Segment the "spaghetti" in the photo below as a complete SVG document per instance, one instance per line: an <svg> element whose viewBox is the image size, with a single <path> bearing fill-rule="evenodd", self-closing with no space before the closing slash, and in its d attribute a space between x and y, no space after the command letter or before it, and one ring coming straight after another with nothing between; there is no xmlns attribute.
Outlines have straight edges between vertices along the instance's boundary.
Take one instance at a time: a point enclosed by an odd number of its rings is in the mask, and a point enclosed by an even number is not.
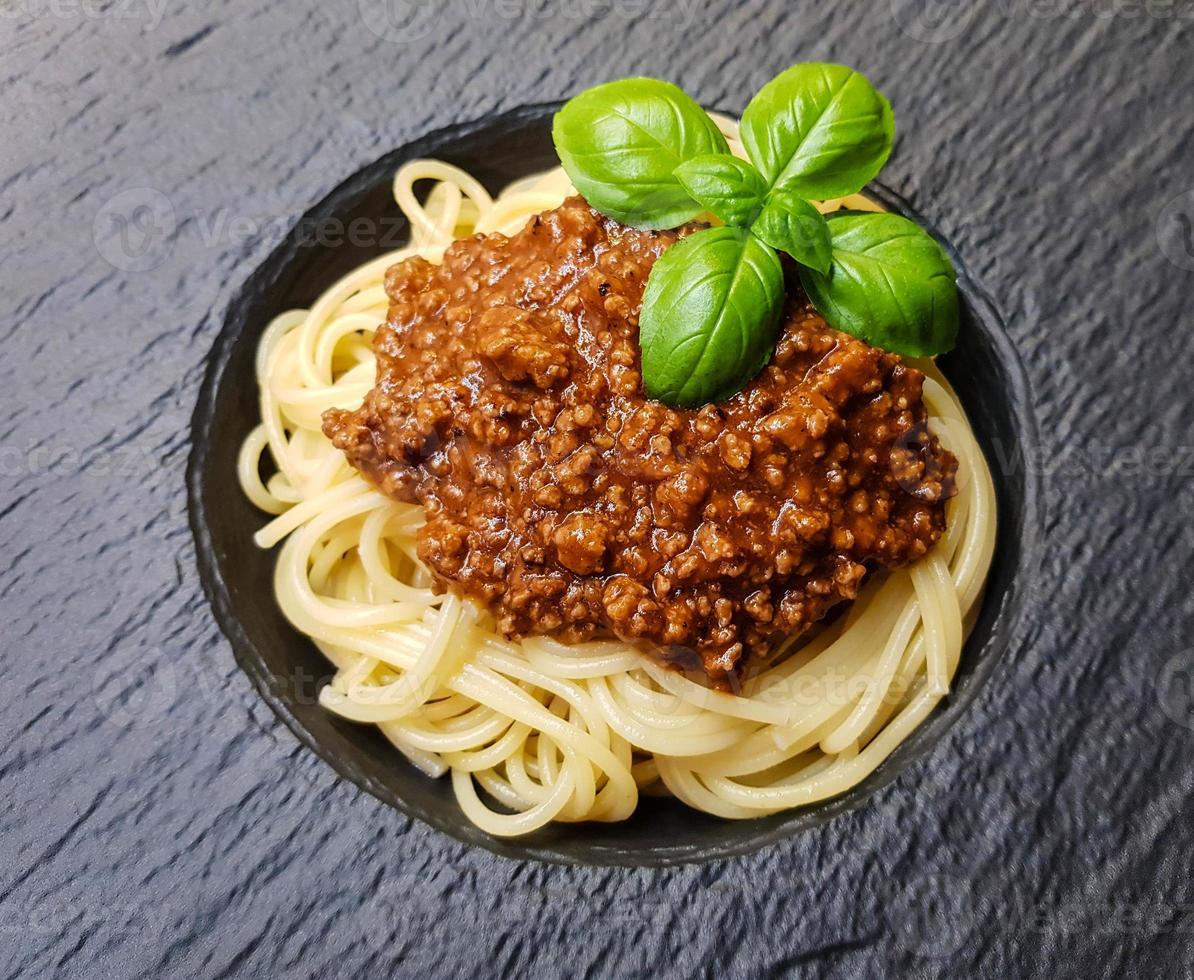
<svg viewBox="0 0 1194 980"><path fill-rule="evenodd" d="M871 577L845 615L812 637L789 642L730 694L665 667L625 642L599 641L567 646L543 637L506 641L484 610L452 594L437 595L415 548L423 507L391 500L359 475L321 432L321 415L330 408L356 408L375 382L372 334L386 316L385 269L414 254L436 263L453 240L467 234L517 232L530 216L559 205L573 191L561 169L519 181L494 198L471 176L443 162L424 160L402 166L394 179L394 196L413 228L411 245L358 268L326 291L309 310L285 311L268 325L256 355L262 420L243 443L238 469L243 490L255 505L276 517L255 535L261 547L281 545L275 573L275 595L289 622L315 642L337 670L319 697L324 707L350 720L376 725L407 759L431 777L449 775L462 810L480 828L500 837L526 834L552 821L623 820L634 811L640 794L670 793L692 807L726 818L748 818L813 803L844 792L869 774L927 717L949 689L991 560L996 532L991 476L956 396L931 361L909 361L925 373L924 398L931 430L959 460L957 494L947 503L947 531L928 555L909 566ZM875 204L856 196L820 206L876 210ZM716 118L736 155L743 156L733 121ZM423 205L413 186L424 179L436 182ZM262 458L267 450L277 470L263 480Z"/></svg>

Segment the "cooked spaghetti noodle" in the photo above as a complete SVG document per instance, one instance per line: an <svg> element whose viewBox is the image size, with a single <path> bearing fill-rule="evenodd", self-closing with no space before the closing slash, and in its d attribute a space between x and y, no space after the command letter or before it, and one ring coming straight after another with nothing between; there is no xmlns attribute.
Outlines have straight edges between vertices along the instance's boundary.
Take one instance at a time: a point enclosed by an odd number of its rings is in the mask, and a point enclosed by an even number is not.
<svg viewBox="0 0 1194 980"><path fill-rule="evenodd" d="M276 598L289 621L316 643L337 670L319 697L324 707L348 719L376 725L411 762L432 777L449 774L463 812L484 831L503 836L526 834L552 821L621 820L631 815L641 793L669 793L695 808L727 818L749 818L824 800L848 789L874 770L930 713L947 693L978 605L995 542L994 494L988 468L954 392L930 360L910 362L925 373L924 398L931 430L958 459L957 493L947 504L947 532L928 554L908 567L874 575L845 614L810 638L788 643L732 693L715 690L616 640L567 646L543 637L506 641L484 610L451 594L437 595L415 548L423 507L391 500L363 478L320 431L326 409L357 407L375 382L372 332L386 317L385 269L414 254L436 263L455 238L476 233L514 233L534 214L558 206L572 190L560 169L519 181L494 199L469 174L439 161L421 160L403 166L394 179L394 197L412 225L411 245L358 268L326 291L310 309L284 312L267 326L256 357L262 420L244 442L239 461L241 486L255 505L276 517L255 536L261 547L281 545L275 575ZM717 119L737 156L744 155L731 120ZM877 208L858 196L821 207ZM435 181L424 205L414 194L415 183ZM262 458L267 449L277 471L263 481Z"/></svg>

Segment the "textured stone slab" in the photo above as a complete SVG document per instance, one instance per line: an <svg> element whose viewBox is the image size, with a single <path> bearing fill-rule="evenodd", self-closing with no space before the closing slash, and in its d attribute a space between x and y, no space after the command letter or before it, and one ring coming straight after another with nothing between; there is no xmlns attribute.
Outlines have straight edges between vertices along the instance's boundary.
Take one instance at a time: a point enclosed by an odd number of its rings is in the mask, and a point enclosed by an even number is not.
<svg viewBox="0 0 1194 980"><path fill-rule="evenodd" d="M838 4L459 0L388 19L379 0L337 5L54 4L23 0L0 11L0 386L0 532L6 695L0 703L0 973L15 976L579 975L795 972L803 976L1179 976L1194 959L1190 805L1194 796L1194 604L1188 582L1194 506L1191 363L1194 346L1194 13L1157 3L888 0ZM235 663L202 598L185 511L188 426L205 360L231 297L301 213L349 174L426 130L494 111L563 96L591 82L643 71L670 76L705 103L738 108L776 70L805 57L838 59L866 70L893 100L902 135L884 178L956 244L973 274L998 300L1031 380L1042 437L1036 465L1048 499L1036 612L1023 645L1009 652L967 715L932 752L858 810L750 856L667 870L575 868L503 860L410 821L338 777L275 721Z"/></svg>

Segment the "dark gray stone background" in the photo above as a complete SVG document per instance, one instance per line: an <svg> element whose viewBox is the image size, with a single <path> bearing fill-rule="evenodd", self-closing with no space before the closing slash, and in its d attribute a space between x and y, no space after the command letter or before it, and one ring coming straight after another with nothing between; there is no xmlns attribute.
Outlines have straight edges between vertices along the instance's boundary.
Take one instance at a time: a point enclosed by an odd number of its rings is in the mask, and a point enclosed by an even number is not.
<svg viewBox="0 0 1194 980"><path fill-rule="evenodd" d="M128 977L731 974L825 976L1194 976L1192 593L1194 446L1194 9L1188 0L1007 0L985 5L919 0L838 3L567 0L473 0L402 8L387 22L381 3L183 3L178 0L0 0L0 541L4 671L0 710L0 964L4 976ZM777 70L804 59L838 59L864 69L893 101L902 137L884 178L948 235L1003 308L1034 387L1049 508L1035 618L1025 644L1009 653L975 706L937 750L856 812L751 857L657 872L521 864L465 847L406 819L338 778L276 721L240 672L200 593L183 489L189 423L206 357L232 293L304 210L356 169L427 130L636 72L666 75L706 103L738 108Z"/></svg>

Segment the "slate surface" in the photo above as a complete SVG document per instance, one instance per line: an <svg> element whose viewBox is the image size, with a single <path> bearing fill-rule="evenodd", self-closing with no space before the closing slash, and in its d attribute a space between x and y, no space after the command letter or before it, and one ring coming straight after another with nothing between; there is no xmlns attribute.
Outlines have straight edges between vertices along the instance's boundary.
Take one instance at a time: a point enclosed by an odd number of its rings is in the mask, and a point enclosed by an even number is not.
<svg viewBox="0 0 1194 980"><path fill-rule="evenodd" d="M910 0L825 4L606 0L461 0L456 4L170 4L163 0L5 0L0 7L0 528L5 678L0 718L0 973L26 977L694 974L837 976L1194 976L1191 803L1194 799L1194 599L1192 595L1194 266L1194 11L1185 0L1004 0L986 5ZM738 107L780 67L812 57L863 67L892 99L903 136L884 180L909 198L958 246L970 269L999 300L1034 387L1049 517L1040 531L1046 555L1033 629L927 763L909 769L864 808L750 857L662 871L569 868L504 860L416 825L338 778L276 722L236 665L201 596L184 505L188 426L206 356L231 294L300 213L350 173L422 131L636 72L665 73L706 103Z"/></svg>

